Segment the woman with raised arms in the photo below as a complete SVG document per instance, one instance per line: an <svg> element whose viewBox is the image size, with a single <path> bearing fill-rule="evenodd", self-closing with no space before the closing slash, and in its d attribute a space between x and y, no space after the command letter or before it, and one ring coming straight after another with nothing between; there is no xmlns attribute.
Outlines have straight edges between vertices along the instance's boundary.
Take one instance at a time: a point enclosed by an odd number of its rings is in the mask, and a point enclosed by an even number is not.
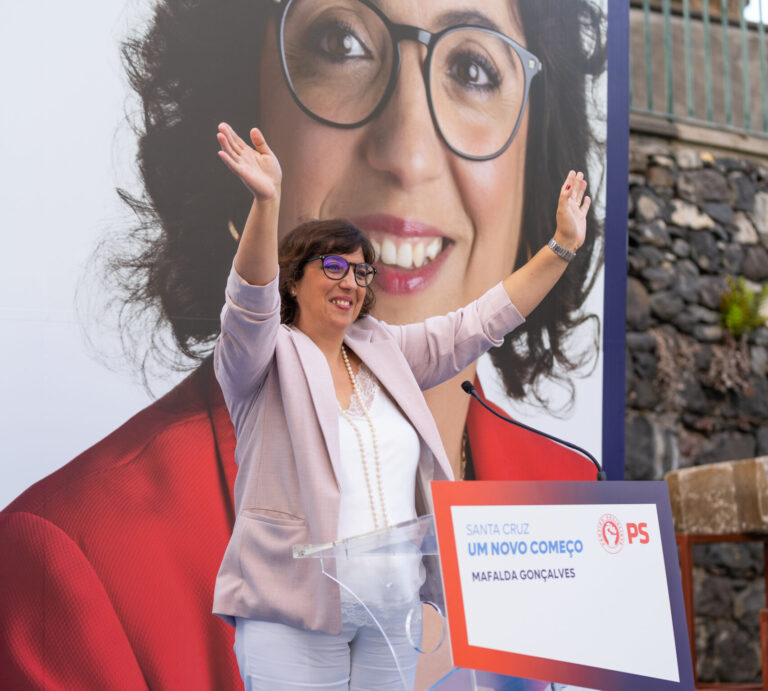
<svg viewBox="0 0 768 691"><path fill-rule="evenodd" d="M214 367L235 428L238 474L235 486L235 525L215 584L214 611L236 625L235 651L247 691L297 690L316 683L332 691L400 688L400 674L391 661L388 645L373 627L346 617L338 586L323 574L316 560L293 560L294 544L323 543L398 523L430 511L429 480L453 480L453 472L422 392L457 374L524 321L556 283L567 267L567 256L582 247L590 203L583 174L570 171L560 190L553 239L523 266L472 303L454 312L403 326L393 326L369 316L370 288L376 276L373 244L352 224L339 220L306 222L277 241L282 179L281 167L258 128L250 130L251 147L224 123L218 133L222 159L254 196L228 281L221 333L214 352ZM418 599L418 567L401 584L380 585L405 610ZM392 642L402 650L401 668L411 689L416 671L416 655L404 635Z"/></svg>

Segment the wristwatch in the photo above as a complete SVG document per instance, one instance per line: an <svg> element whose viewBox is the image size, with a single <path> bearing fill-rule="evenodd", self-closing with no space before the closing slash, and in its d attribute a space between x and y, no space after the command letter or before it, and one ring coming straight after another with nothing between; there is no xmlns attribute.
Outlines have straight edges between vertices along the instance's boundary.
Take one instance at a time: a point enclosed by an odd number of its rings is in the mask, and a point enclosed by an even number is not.
<svg viewBox="0 0 768 691"><path fill-rule="evenodd" d="M576 256L576 252L571 251L560 245L553 236L549 241L547 245L557 256L561 258L567 262L571 262Z"/></svg>

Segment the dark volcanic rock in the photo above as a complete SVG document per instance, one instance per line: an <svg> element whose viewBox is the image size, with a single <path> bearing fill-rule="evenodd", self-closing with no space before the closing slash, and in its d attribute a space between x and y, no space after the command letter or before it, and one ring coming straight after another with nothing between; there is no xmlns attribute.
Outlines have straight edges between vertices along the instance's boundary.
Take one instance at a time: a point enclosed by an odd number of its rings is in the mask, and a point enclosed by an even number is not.
<svg viewBox="0 0 768 691"><path fill-rule="evenodd" d="M719 312L702 307L698 305L691 305L688 309L697 322L708 324L719 324L720 316Z"/></svg>
<svg viewBox="0 0 768 691"><path fill-rule="evenodd" d="M743 275L753 281L759 282L768 278L768 251L763 247L759 245L754 245L746 248L744 259L741 268Z"/></svg>
<svg viewBox="0 0 768 691"><path fill-rule="evenodd" d="M768 346L768 328L760 327L750 334L749 338L749 342L763 346Z"/></svg>
<svg viewBox="0 0 768 691"><path fill-rule="evenodd" d="M653 428L647 417L640 415L634 415L626 421L625 430L626 479L631 480L648 480L655 479L654 460L655 445L654 441Z"/></svg>
<svg viewBox="0 0 768 691"><path fill-rule="evenodd" d="M670 243L670 234L664 222L659 220L648 223L638 223L634 230L634 234L641 242L649 244L656 247L667 247Z"/></svg>
<svg viewBox="0 0 768 691"><path fill-rule="evenodd" d="M729 244L722 250L721 255L722 267L725 272L730 275L739 275L741 272L742 265L744 258L744 251L739 244Z"/></svg>
<svg viewBox="0 0 768 691"><path fill-rule="evenodd" d="M647 328L650 322L650 310L648 293L643 285L639 280L632 278L627 278L627 293L626 322L628 327L634 330L643 330Z"/></svg>
<svg viewBox="0 0 768 691"><path fill-rule="evenodd" d="M649 304L651 312L660 319L664 321L673 321L676 316L681 312L684 306L683 300L675 291L663 291L651 295L649 299Z"/></svg>
<svg viewBox="0 0 768 691"><path fill-rule="evenodd" d="M756 443L753 435L736 432L724 432L712 435L707 441L705 448L696 460L697 466L721 461L754 458Z"/></svg>
<svg viewBox="0 0 768 691"><path fill-rule="evenodd" d="M689 412L702 414L706 414L709 411L710 405L702 387L697 378L691 373L686 373L684 376L683 393L684 409Z"/></svg>
<svg viewBox="0 0 768 691"><path fill-rule="evenodd" d="M645 259L647 267L656 267L662 264L664 260L664 252L656 247L648 245L640 247L637 251L637 254Z"/></svg>
<svg viewBox="0 0 768 691"><path fill-rule="evenodd" d="M733 208L745 211L752 211L754 207L755 195L756 191L755 186L751 179L742 173L732 173L728 178L733 194Z"/></svg>
<svg viewBox="0 0 768 691"><path fill-rule="evenodd" d="M627 346L630 351L636 351L653 352L656 348L656 340L652 334L644 332L627 332L625 336Z"/></svg>
<svg viewBox="0 0 768 691"><path fill-rule="evenodd" d="M651 381L656 377L656 369L658 361L656 357L653 353L640 351L633 354L634 369L638 376L644 379Z"/></svg>
<svg viewBox="0 0 768 691"><path fill-rule="evenodd" d="M732 207L726 203L707 203L701 209L714 220L718 223L724 225L728 225L733 222L734 214Z"/></svg>
<svg viewBox="0 0 768 691"><path fill-rule="evenodd" d="M686 259L677 263L676 270L676 284L675 289L682 298L687 302L694 303L699 300L700 273L696 265L691 261Z"/></svg>
<svg viewBox="0 0 768 691"><path fill-rule="evenodd" d="M675 276L671 266L665 265L648 267L641 274L650 292L655 292L667 289L674 283Z"/></svg>
<svg viewBox="0 0 768 691"><path fill-rule="evenodd" d="M699 280L699 291L701 304L710 309L715 310L719 310L722 296L728 289L728 284L723 276L701 276Z"/></svg>
<svg viewBox="0 0 768 691"><path fill-rule="evenodd" d="M689 334L693 332L697 323L695 318L690 311L684 309L673 320L675 327L684 333Z"/></svg>
<svg viewBox="0 0 768 691"><path fill-rule="evenodd" d="M748 630L759 630L759 614L760 610L765 608L766 604L765 587L764 583L756 581L746 585L744 589L735 595L734 599L733 612L734 616L741 626Z"/></svg>
<svg viewBox="0 0 768 691"><path fill-rule="evenodd" d="M681 198L691 202L699 204L709 201L729 201L729 193L727 181L723 174L713 169L698 170L681 172L678 177L677 186L678 192Z"/></svg>
<svg viewBox="0 0 768 691"><path fill-rule="evenodd" d="M708 545L699 545L694 548L694 562L706 567L708 571L714 574L725 575L740 579L749 579L763 575L762 545L755 543L713 543Z"/></svg>
<svg viewBox="0 0 768 691"><path fill-rule="evenodd" d="M691 233L689 243L691 247L691 256L696 263L703 271L710 272L715 272L719 268L720 262L719 251L713 234L705 230L702 230Z"/></svg>
<svg viewBox="0 0 768 691"><path fill-rule="evenodd" d="M725 675L734 682L748 682L754 680L761 670L761 663L759 643L755 636L745 631L730 621L725 621L714 634L712 643L715 671L716 676L722 679Z"/></svg>
<svg viewBox="0 0 768 691"><path fill-rule="evenodd" d="M701 574L694 586L696 614L700 616L719 617L728 617L732 613L733 605L733 588L731 579L725 577Z"/></svg>
<svg viewBox="0 0 768 691"><path fill-rule="evenodd" d="M764 378L756 378L747 391L737 393L737 408L740 414L747 417L760 419L764 419L768 418L768 381Z"/></svg>
<svg viewBox="0 0 768 691"><path fill-rule="evenodd" d="M730 157L717 157L715 162L718 168L727 173L735 171L743 171L747 168L745 161L741 159Z"/></svg>
<svg viewBox="0 0 768 691"><path fill-rule="evenodd" d="M644 379L637 379L634 383L633 390L629 399L631 403L636 409L645 410L653 410L659 405L659 393L654 385L651 381Z"/></svg>
<svg viewBox="0 0 768 691"><path fill-rule="evenodd" d="M628 268L628 274L631 276L636 276L641 274L642 270L648 266L648 261L636 252L631 252L627 258Z"/></svg>
<svg viewBox="0 0 768 691"><path fill-rule="evenodd" d="M712 360L713 354L711 346L707 345L702 345L694 351L694 364L699 370L706 371L709 369Z"/></svg>
<svg viewBox="0 0 768 691"><path fill-rule="evenodd" d="M768 455L768 426L763 426L758 430L757 435L757 449L756 451L757 455Z"/></svg>
<svg viewBox="0 0 768 691"><path fill-rule="evenodd" d="M690 256L691 252L691 248L689 243L685 240L681 238L675 238L672 243L672 250L675 255L680 258L686 258Z"/></svg>

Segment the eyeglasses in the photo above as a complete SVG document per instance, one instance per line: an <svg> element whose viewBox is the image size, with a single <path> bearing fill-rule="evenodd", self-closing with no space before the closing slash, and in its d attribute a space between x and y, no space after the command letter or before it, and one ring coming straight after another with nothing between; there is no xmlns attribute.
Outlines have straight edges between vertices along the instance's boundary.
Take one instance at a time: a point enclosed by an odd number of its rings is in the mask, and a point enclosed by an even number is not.
<svg viewBox="0 0 768 691"><path fill-rule="evenodd" d="M373 265L366 262L358 262L360 263L349 262L341 256L335 255L321 255L307 259L304 264L317 260L321 260L323 272L327 278L334 280L341 280L346 276L351 266L352 268L355 281L358 286L363 287L368 287L372 282L376 273L376 269Z"/></svg>
<svg viewBox="0 0 768 691"><path fill-rule="evenodd" d="M284 76L294 99L302 110L317 121L338 128L358 128L381 114L395 88L401 62L400 41L414 40L427 48L423 74L430 113L435 128L449 149L461 157L472 160L489 160L507 150L519 128L526 105L531 81L541 69L540 60L509 37L490 28L465 24L449 27L434 33L412 26L392 23L370 0L285 0L278 26L278 39Z"/></svg>

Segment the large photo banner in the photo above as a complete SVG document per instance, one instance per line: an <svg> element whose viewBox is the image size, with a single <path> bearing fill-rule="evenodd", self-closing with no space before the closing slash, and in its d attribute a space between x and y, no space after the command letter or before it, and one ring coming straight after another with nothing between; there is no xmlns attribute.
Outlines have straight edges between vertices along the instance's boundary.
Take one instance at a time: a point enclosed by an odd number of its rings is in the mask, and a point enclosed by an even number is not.
<svg viewBox="0 0 768 691"><path fill-rule="evenodd" d="M240 685L230 626L210 614L214 581L233 526L234 434L210 365L227 277L251 203L250 195L218 158L217 126L224 121L243 137L259 126L283 167L280 235L309 219L345 218L358 225L377 252L374 317L399 325L456 310L480 296L547 244L553 234L558 193L569 170L585 171L591 203L586 242L557 285L521 328L463 373L425 393L457 479L593 479L592 466L574 455L489 416L466 395L460 384L469 379L500 412L588 449L604 464L610 480L623 478L623 354L627 152L626 43L627 7L614 0L221 0L109 0L93 6L48 5L43 16L20 2L2 10L2 159L4 252L0 253L0 322L4 325L2 377L4 454L0 466L0 631L0 682L37 679L47 687L227 688Z"/></svg>

